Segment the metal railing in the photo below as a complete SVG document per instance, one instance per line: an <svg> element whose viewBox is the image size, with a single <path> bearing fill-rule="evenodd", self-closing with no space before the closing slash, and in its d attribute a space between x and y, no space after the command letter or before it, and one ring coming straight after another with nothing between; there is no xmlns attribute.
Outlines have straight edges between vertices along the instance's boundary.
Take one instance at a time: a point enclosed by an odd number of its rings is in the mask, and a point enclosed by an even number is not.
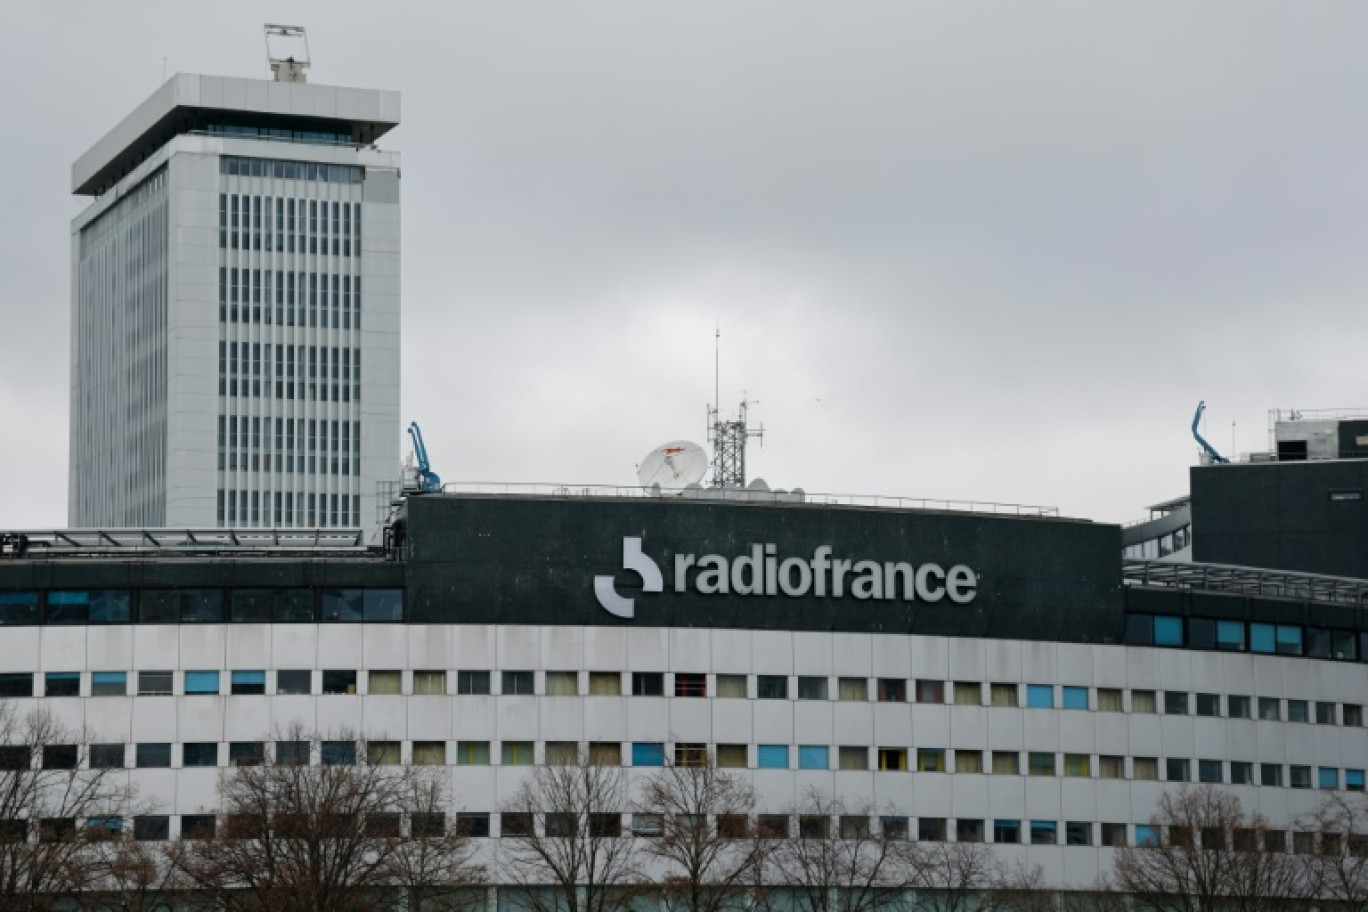
<svg viewBox="0 0 1368 912"><path fill-rule="evenodd" d="M361 529L229 529L207 528L175 529L102 529L18 531L0 533L0 557L19 558L108 556L155 553L168 555L243 553L339 554L368 552Z"/></svg>
<svg viewBox="0 0 1368 912"><path fill-rule="evenodd" d="M1232 593L1254 596L1368 606L1368 580L1253 568L1231 565L1122 559L1122 578L1127 585L1185 589L1197 591Z"/></svg>
<svg viewBox="0 0 1368 912"><path fill-rule="evenodd" d="M748 489L720 489L707 487L670 491L634 486L604 485L563 485L544 483L465 482L444 482L442 489L443 494L472 494L510 496L586 498L647 498L657 500L714 500L746 502L801 503L821 505L871 507L894 510L919 510L1044 517L1060 515L1057 507L977 501L873 495L806 492L800 489L764 491Z"/></svg>

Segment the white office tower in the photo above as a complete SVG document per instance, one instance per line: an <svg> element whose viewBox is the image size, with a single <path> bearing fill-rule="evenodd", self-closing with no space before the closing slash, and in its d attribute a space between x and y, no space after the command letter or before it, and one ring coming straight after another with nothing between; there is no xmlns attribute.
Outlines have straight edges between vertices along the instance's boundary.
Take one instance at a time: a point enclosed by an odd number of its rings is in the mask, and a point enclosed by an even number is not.
<svg viewBox="0 0 1368 912"><path fill-rule="evenodd" d="M400 254L399 155L373 144L399 122L399 93L309 84L180 74L171 79L73 164L72 191L93 201L72 223L72 365L69 521L73 527L376 527L377 483L395 477L399 454Z"/></svg>

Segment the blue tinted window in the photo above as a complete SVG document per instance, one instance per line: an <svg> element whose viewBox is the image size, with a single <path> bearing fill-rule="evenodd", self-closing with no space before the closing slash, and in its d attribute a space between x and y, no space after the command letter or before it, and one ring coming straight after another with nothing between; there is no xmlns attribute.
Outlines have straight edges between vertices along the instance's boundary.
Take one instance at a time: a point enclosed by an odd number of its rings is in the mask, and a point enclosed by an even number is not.
<svg viewBox="0 0 1368 912"><path fill-rule="evenodd" d="M1157 827L1146 825L1136 825L1135 830L1135 844L1138 846L1155 846L1159 845L1158 831Z"/></svg>
<svg viewBox="0 0 1368 912"><path fill-rule="evenodd" d="M632 748L632 762L634 766L643 767L659 767L664 765L664 743L633 743Z"/></svg>
<svg viewBox="0 0 1368 912"><path fill-rule="evenodd" d="M1234 651L1244 651L1245 645L1244 624L1240 621L1223 620L1217 622L1216 640L1218 649Z"/></svg>
<svg viewBox="0 0 1368 912"><path fill-rule="evenodd" d="M1155 616L1154 621L1154 643L1158 646L1180 647L1184 645L1183 619L1176 617Z"/></svg>
<svg viewBox="0 0 1368 912"><path fill-rule="evenodd" d="M1064 686L1062 690L1062 704L1064 709L1077 710L1089 710L1089 697L1088 688L1076 686Z"/></svg>
<svg viewBox="0 0 1368 912"><path fill-rule="evenodd" d="M1294 626L1278 625L1276 633L1276 650L1279 655L1301 655L1303 651L1303 632L1300 627Z"/></svg>
<svg viewBox="0 0 1368 912"><path fill-rule="evenodd" d="M763 769L787 769L789 765L789 749L787 745L759 745L757 751L757 767Z"/></svg>
<svg viewBox="0 0 1368 912"><path fill-rule="evenodd" d="M127 694L126 672L92 672L91 677L91 696L121 696Z"/></svg>
<svg viewBox="0 0 1368 912"><path fill-rule="evenodd" d="M232 671L231 676L231 685L232 693L240 695L247 694L265 694L265 671L247 670L245 671Z"/></svg>
<svg viewBox="0 0 1368 912"><path fill-rule="evenodd" d="M31 624L38 622L38 592L0 592L0 624Z"/></svg>
<svg viewBox="0 0 1368 912"><path fill-rule="evenodd" d="M1318 786L1323 789L1337 789L1339 786L1339 770L1336 768L1319 767L1318 772Z"/></svg>
<svg viewBox="0 0 1368 912"><path fill-rule="evenodd" d="M803 745L798 747L798 761L800 769L815 769L824 770L829 769L829 748L825 746L815 746Z"/></svg>
<svg viewBox="0 0 1368 912"><path fill-rule="evenodd" d="M1345 769L1345 788L1352 791L1364 791L1365 787L1365 772L1361 769Z"/></svg>
<svg viewBox="0 0 1368 912"><path fill-rule="evenodd" d="M184 674L185 694L219 694L219 671L186 671Z"/></svg>
<svg viewBox="0 0 1368 912"><path fill-rule="evenodd" d="M1034 708L1053 708L1054 704L1053 687L1049 685L1027 684L1027 706Z"/></svg>
<svg viewBox="0 0 1368 912"><path fill-rule="evenodd" d="M1275 639L1275 628L1272 624L1251 623L1249 627L1250 641L1250 651L1257 653L1273 654L1276 650Z"/></svg>

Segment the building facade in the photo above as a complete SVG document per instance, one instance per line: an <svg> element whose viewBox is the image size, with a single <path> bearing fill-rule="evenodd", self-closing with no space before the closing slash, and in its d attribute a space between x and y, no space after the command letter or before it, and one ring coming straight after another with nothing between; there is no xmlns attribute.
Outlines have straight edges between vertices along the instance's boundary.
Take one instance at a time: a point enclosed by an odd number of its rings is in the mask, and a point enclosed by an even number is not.
<svg viewBox="0 0 1368 912"><path fill-rule="evenodd" d="M180 74L174 76L72 166L72 191L92 201L72 222L72 366L69 522L74 527L375 527L377 485L397 477L399 447L399 158L374 143L400 121L397 92Z"/></svg>

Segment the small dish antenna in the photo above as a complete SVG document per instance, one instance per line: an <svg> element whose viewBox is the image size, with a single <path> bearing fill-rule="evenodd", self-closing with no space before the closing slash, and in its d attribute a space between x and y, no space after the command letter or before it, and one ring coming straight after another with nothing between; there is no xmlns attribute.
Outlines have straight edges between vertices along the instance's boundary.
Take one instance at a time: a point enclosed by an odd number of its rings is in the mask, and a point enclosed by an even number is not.
<svg viewBox="0 0 1368 912"><path fill-rule="evenodd" d="M701 481L708 469L709 459L705 450L697 444L681 440L666 443L652 450L642 461L637 472L640 484L644 487L658 486L664 490L679 490Z"/></svg>

